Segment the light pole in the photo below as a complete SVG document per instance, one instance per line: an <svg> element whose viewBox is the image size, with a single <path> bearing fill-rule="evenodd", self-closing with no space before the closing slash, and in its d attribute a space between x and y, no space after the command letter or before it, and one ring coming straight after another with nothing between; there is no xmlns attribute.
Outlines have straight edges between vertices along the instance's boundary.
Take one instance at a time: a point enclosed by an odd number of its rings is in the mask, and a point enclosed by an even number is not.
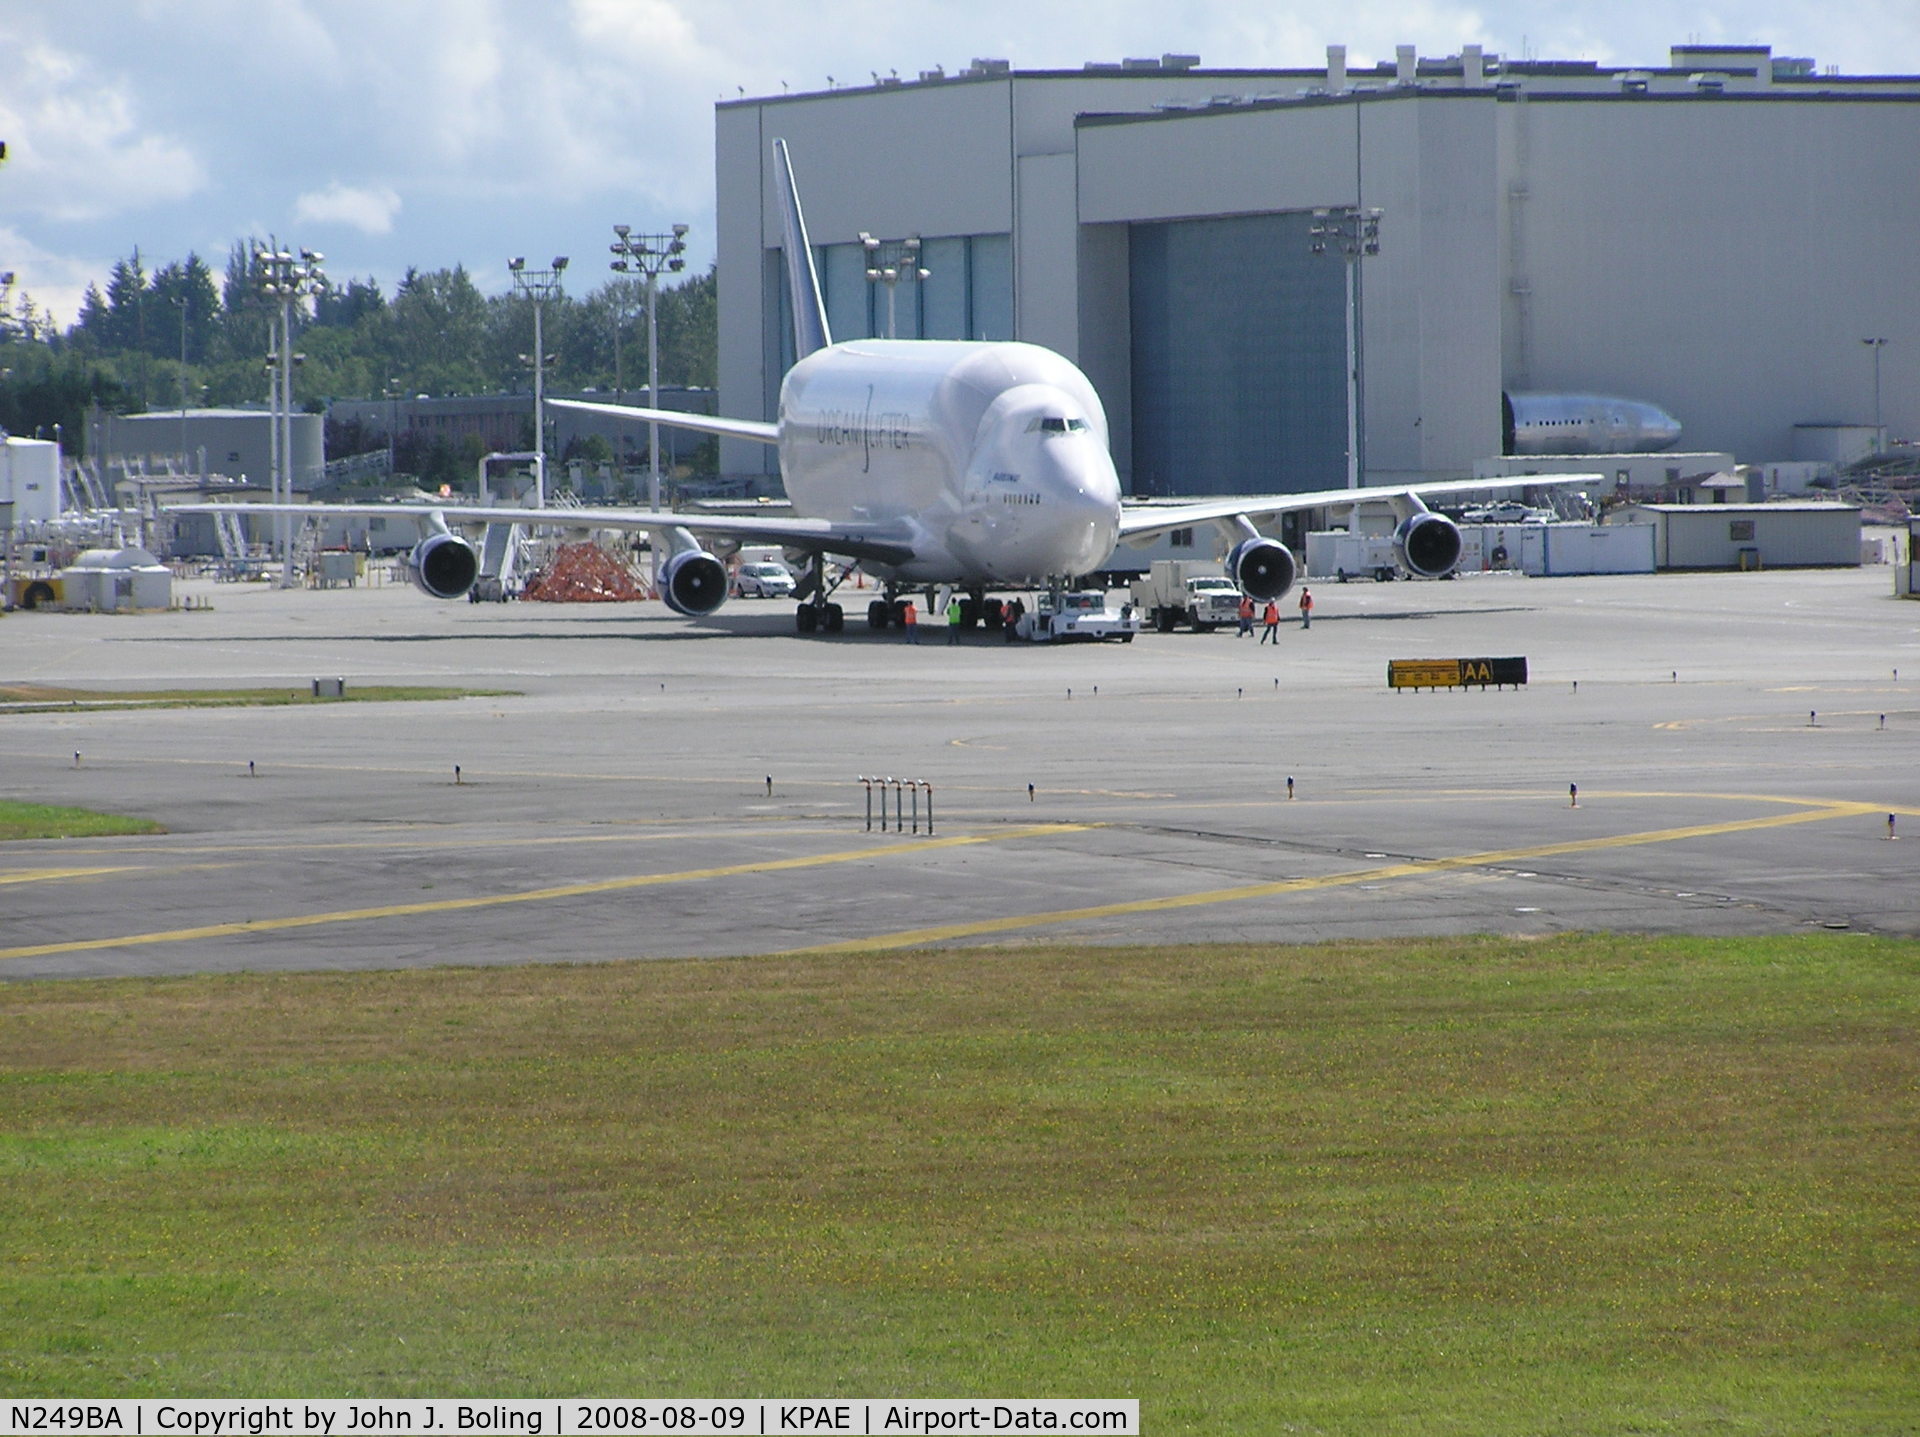
<svg viewBox="0 0 1920 1437"><path fill-rule="evenodd" d="M1361 259L1379 254L1378 238L1382 209L1340 206L1314 210L1311 231L1313 254L1325 254L1330 247L1339 251L1345 263L1345 325L1347 412L1347 488L1360 488L1360 429L1359 300L1358 267Z"/></svg>
<svg viewBox="0 0 1920 1437"><path fill-rule="evenodd" d="M187 410L188 404L187 379L188 328L190 313L190 292L183 292L175 298L181 312L180 365L178 378L180 394L180 446L183 470L186 466L187 442Z"/></svg>
<svg viewBox="0 0 1920 1437"><path fill-rule="evenodd" d="M609 248L616 257L609 267L619 273L642 273L647 280L649 408L658 409L658 369L657 281L662 272L678 272L684 269L685 236L690 226L676 222L667 235L634 235L629 225L617 224L613 227L618 239ZM657 513L661 507L658 421L649 420L649 508ZM657 582L658 547L654 550Z"/></svg>
<svg viewBox="0 0 1920 1437"><path fill-rule="evenodd" d="M1881 442L1879 432L1882 426L1881 385L1881 351L1888 342L1887 337L1868 337L1861 339L1862 343L1871 349L1873 361L1875 446L1877 451Z"/></svg>
<svg viewBox="0 0 1920 1437"><path fill-rule="evenodd" d="M294 471L292 439L291 384L294 361L291 330L294 303L326 290L326 278L320 267L324 255L302 247L296 252L276 248L255 249L256 282L262 295L280 305L280 334L277 346L277 382L272 384L273 488L276 502L291 502ZM281 563L281 588L292 585L290 529L285 514L277 517L275 528Z"/></svg>
<svg viewBox="0 0 1920 1437"><path fill-rule="evenodd" d="M389 401L388 450L388 477L390 481L396 471L397 457L397 402L400 391L398 377L391 377L382 392Z"/></svg>
<svg viewBox="0 0 1920 1437"><path fill-rule="evenodd" d="M931 278L931 271L920 266L921 239L917 235L898 241L882 242L866 232L860 232L858 237L864 251L866 263L865 276L870 285L885 284L887 292L887 338L897 338L895 294L898 283L904 279L919 283Z"/></svg>
<svg viewBox="0 0 1920 1437"><path fill-rule="evenodd" d="M523 256L511 259L508 266L516 293L531 300L534 314L534 400L536 507L544 507L546 464L544 417L544 370L547 357L543 349L542 307L545 302L557 298L561 291L561 276L568 264L567 256L556 256L549 270L528 270Z"/></svg>

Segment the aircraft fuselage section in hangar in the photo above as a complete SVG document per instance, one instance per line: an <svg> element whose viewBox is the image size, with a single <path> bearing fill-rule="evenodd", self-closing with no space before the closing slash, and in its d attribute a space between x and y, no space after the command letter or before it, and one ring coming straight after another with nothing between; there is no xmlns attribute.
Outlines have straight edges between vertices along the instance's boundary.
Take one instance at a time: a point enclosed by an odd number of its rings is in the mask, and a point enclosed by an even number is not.
<svg viewBox="0 0 1920 1437"><path fill-rule="evenodd" d="M1504 453L1511 455L1623 454L1658 452L1672 447L1680 438L1683 426L1660 406L1644 401L1586 393L1507 392L1502 394Z"/></svg>

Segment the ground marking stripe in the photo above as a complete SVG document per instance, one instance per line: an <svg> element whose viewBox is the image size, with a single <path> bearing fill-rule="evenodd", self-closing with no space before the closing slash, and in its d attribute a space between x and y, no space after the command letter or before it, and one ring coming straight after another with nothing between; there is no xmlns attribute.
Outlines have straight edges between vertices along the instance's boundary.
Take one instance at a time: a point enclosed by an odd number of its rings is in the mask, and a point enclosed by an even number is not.
<svg viewBox="0 0 1920 1437"><path fill-rule="evenodd" d="M271 932L389 918L462 911L596 895L675 883L800 869L1085 830L1092 824L1047 824L995 832L809 856L658 874L649 874L514 893L439 900L257 920L249 920L114 937L57 942L0 949L0 959L14 959Z"/></svg>
<svg viewBox="0 0 1920 1437"><path fill-rule="evenodd" d="M1838 801L1816 809L1768 817L1625 834L1431 860L1421 860L1311 878L1293 879L1159 898L946 925L788 950L776 956L821 955L883 950L1050 925L1194 907L1482 867L1588 851L1668 842L1886 812L1881 806Z"/></svg>
<svg viewBox="0 0 1920 1437"><path fill-rule="evenodd" d="M136 866L108 866L101 867L23 870L11 873L0 873L0 885L94 877L109 874L138 871Z"/></svg>

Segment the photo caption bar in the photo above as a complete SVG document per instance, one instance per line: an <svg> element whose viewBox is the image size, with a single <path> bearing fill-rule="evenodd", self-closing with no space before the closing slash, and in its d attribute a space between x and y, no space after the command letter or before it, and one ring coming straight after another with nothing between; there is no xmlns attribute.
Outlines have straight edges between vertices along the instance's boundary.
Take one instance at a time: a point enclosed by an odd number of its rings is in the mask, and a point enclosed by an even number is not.
<svg viewBox="0 0 1920 1437"><path fill-rule="evenodd" d="M7 1400L0 1408L5 1434L111 1434L116 1437L364 1437L367 1433L516 1435L526 1437L634 1437L638 1434L671 1434L675 1437L731 1437L735 1434L898 1434L1080 1433L1135 1437L1141 1432L1138 1399L477 1399L276 1399Z"/></svg>

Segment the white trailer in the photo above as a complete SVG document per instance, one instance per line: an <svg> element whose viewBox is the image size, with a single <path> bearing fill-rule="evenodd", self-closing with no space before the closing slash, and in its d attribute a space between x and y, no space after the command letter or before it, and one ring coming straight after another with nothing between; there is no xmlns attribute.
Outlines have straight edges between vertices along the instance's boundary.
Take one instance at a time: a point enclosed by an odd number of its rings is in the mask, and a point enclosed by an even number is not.
<svg viewBox="0 0 1920 1437"><path fill-rule="evenodd" d="M1372 534L1335 530L1310 533L1307 537L1306 564L1307 577L1318 579L1334 579L1342 583L1357 578L1371 578L1383 583L1399 576L1399 565L1391 534Z"/></svg>

